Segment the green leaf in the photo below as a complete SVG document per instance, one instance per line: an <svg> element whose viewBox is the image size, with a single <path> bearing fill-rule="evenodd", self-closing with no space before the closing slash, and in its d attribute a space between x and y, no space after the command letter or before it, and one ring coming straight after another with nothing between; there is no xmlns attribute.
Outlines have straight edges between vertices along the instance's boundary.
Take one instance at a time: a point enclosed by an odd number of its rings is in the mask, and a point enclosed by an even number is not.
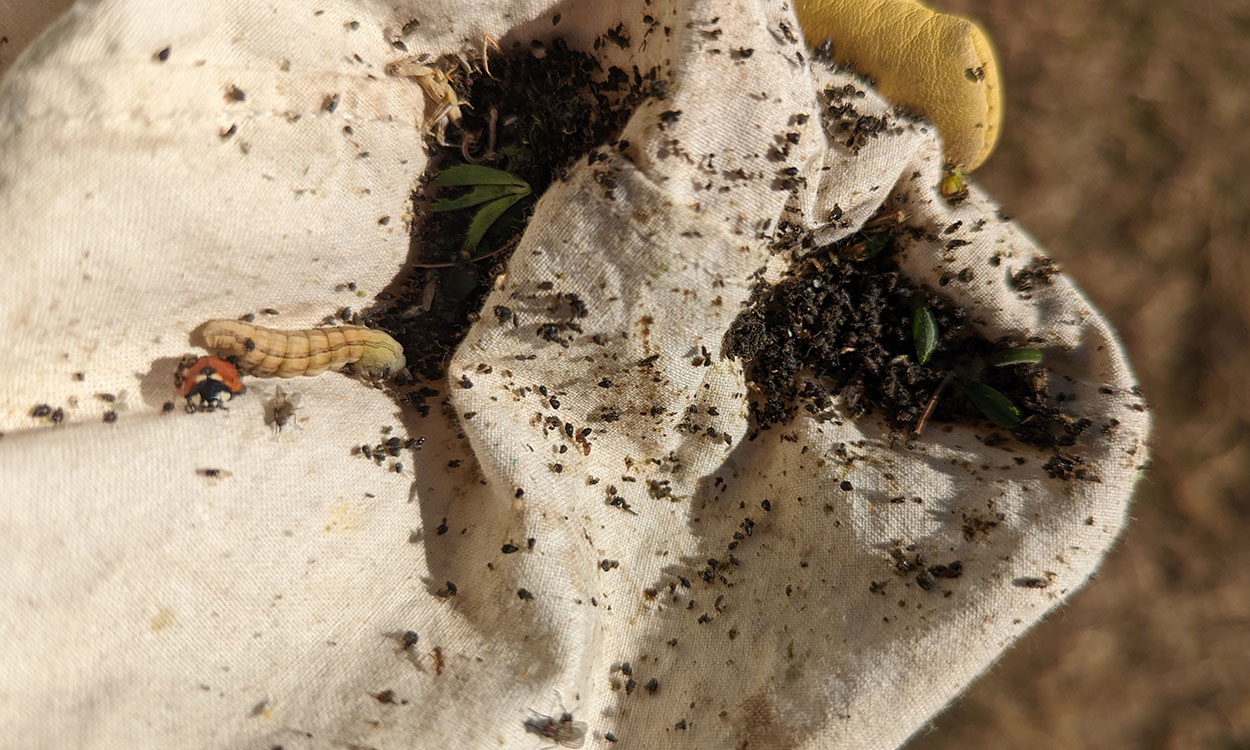
<svg viewBox="0 0 1250 750"><path fill-rule="evenodd" d="M918 362L922 365L926 364L937 345L939 335L937 325L932 313L928 308L922 305L914 305L913 310L912 330Z"/></svg>
<svg viewBox="0 0 1250 750"><path fill-rule="evenodd" d="M450 199L437 199L431 202L431 211L436 212L443 212L460 210L498 199L510 194L525 195L529 193L529 189L511 185L478 185L459 197Z"/></svg>
<svg viewBox="0 0 1250 750"><path fill-rule="evenodd" d="M462 252L472 255L486 233L504 213L526 194L520 193L513 193L481 206L475 213L468 227L462 248Z"/></svg>
<svg viewBox="0 0 1250 750"><path fill-rule="evenodd" d="M891 245L891 234L887 231L853 235L851 244L841 246L838 252L841 257L853 262L861 262L871 260L879 255Z"/></svg>
<svg viewBox="0 0 1250 750"><path fill-rule="evenodd" d="M508 172L478 165L463 164L450 167L441 171L431 180L430 184L437 187L489 185L508 185L525 188L526 193L530 192L530 186L522 179Z"/></svg>
<svg viewBox="0 0 1250 750"><path fill-rule="evenodd" d="M532 208L534 202L523 200L516 203L501 215L499 219L492 225L491 232L497 232L504 236L523 233L528 223L527 211Z"/></svg>
<svg viewBox="0 0 1250 750"><path fill-rule="evenodd" d="M891 239L890 232L876 232L878 233L869 234L864 237L865 249L863 255L856 260L863 261L871 260L879 255L889 246Z"/></svg>
<svg viewBox="0 0 1250 750"><path fill-rule="evenodd" d="M1008 429L1016 427L1021 421L1020 411L1007 397L997 390L985 384L958 375L956 381L961 389L986 417L999 426Z"/></svg>
<svg viewBox="0 0 1250 750"><path fill-rule="evenodd" d="M992 354L989 359L989 363L993 366L1003 366L1026 363L1040 363L1044 357L1041 350L1034 348L1014 348L999 351Z"/></svg>

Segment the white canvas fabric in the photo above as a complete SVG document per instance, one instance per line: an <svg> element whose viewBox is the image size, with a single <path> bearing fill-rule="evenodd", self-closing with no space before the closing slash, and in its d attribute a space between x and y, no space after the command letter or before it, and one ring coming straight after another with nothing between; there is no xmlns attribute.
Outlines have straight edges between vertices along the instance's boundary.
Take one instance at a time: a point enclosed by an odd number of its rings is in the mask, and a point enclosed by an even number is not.
<svg viewBox="0 0 1250 750"><path fill-rule="evenodd" d="M204 3L107 0L76 5L29 47L0 83L0 352L0 697L0 746L19 748L403 748L576 746L578 732L547 738L534 732L570 711L589 747L897 747L1041 617L1087 580L1118 533L1145 448L1149 421L1114 333L1064 276L1022 298L1007 278L1044 253L977 188L957 207L940 199L941 145L933 129L909 120L854 152L824 130L818 93L855 80L811 64L784 1L644 2ZM455 355L427 418L370 385L335 373L281 383L300 395L299 426L274 434L263 415L277 381L249 380L251 392L214 414L162 413L190 331L207 319L275 309L257 322L296 329L370 300L402 271L409 256L410 191L425 167L417 84L382 73L401 39L410 52L473 54L484 34L509 43L561 35L579 49L622 22L631 48L601 47L605 62L660 67L671 79L668 99L643 103L625 128L630 150L576 166L547 192L486 308L509 305L518 325L484 314ZM1013 442L987 447L988 426L931 427L920 440L893 433L876 418L797 421L749 440L743 366L715 354L762 266L775 279L789 259L769 254L769 229L785 216L832 240L851 233L887 201L906 201L913 225L960 232L910 242L900 257L905 272L936 289L943 274L972 268L972 280L942 286L988 339L1045 340L1048 365L1094 425L1074 449L1098 481L1052 480L1042 466L1050 455ZM964 574L927 591L896 572L891 548L912 546L932 562L962 561ZM567 347L533 336L560 294L577 293L589 310ZM350 453L392 436L426 438L396 472ZM774 178L790 166L806 183L793 204ZM780 162L768 154L787 130L802 136ZM64 410L60 425L29 414L41 402ZM889 115L890 107L869 90L857 108ZM691 364L702 346L714 353L712 366Z"/></svg>

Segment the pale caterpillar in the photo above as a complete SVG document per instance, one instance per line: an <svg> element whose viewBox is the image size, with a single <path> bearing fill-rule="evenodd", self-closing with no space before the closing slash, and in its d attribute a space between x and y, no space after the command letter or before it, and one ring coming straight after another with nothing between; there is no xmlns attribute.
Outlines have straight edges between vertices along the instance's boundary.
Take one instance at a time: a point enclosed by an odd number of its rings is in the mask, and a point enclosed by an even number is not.
<svg viewBox="0 0 1250 750"><path fill-rule="evenodd" d="M352 325L289 331L271 329L235 320L210 320L202 326L202 334L208 349L220 355L237 358L239 368L258 376L292 377L302 375L313 376L328 370L339 370L349 364L355 364L358 371L373 377L390 377L404 369L406 362L402 347L395 339L381 331Z"/></svg>

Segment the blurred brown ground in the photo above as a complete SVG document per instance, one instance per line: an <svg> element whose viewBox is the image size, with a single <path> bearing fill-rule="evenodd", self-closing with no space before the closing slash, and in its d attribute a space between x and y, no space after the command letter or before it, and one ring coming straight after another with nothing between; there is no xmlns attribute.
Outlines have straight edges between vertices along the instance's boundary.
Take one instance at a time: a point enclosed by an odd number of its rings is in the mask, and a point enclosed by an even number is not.
<svg viewBox="0 0 1250 750"><path fill-rule="evenodd" d="M1189 3L984 0L933 0L932 6L980 21L996 45L1005 78L1006 106L1002 141L985 166L973 175L1057 259L1119 330L1156 416L1152 468L1139 488L1127 530L1096 579L1024 639L906 749L989 748L1250 748L1250 417L1250 95L1250 3L1240 0Z"/></svg>

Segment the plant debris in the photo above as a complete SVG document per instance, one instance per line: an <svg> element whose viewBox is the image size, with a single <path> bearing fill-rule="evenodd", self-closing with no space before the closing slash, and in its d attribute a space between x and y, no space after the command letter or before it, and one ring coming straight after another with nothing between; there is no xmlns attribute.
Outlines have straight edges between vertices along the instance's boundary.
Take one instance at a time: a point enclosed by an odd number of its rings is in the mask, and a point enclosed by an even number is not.
<svg viewBox="0 0 1250 750"><path fill-rule="evenodd" d="M971 330L961 309L903 276L893 255L900 240L917 230L898 222L869 221L865 226L878 229L858 232L837 243L810 252L776 285L761 284L726 334L725 354L744 361L751 390L752 439L762 430L790 422L801 408L819 419L834 419L833 400L839 400L842 414L855 418L877 412L896 430L918 430L926 421L975 423L988 418L1023 442L1041 446L1069 446L1091 423L1065 414L1048 389L1047 369L1039 363L1040 349L1014 349L1015 354L1002 354L1011 344L984 340ZM799 231L781 231L782 250L800 248L805 240ZM881 246L881 252L865 256L854 248ZM945 388L952 378L958 387Z"/></svg>
<svg viewBox="0 0 1250 750"><path fill-rule="evenodd" d="M570 166L600 146L612 143L639 102L649 97L664 98L668 82L656 69L627 71L613 67L605 70L592 55L570 49L562 39L543 44L539 42L490 61L490 75L483 70L459 68L448 74L449 83L460 101L467 102L460 125L447 131L448 146L430 143L431 161L427 181L438 181L437 175L466 164L492 168L514 176L516 185L527 185L534 196L540 196L554 180L564 179ZM428 196L416 193L414 216L425 217L412 226L416 268L380 299L383 305L367 316L368 324L391 332L409 354L407 367L419 383L442 379L447 361L474 322L494 279L502 272L532 212L534 201L517 199L507 204L484 228L482 220L469 237L474 211L429 211L425 206ZM451 69L450 59L430 64Z"/></svg>

